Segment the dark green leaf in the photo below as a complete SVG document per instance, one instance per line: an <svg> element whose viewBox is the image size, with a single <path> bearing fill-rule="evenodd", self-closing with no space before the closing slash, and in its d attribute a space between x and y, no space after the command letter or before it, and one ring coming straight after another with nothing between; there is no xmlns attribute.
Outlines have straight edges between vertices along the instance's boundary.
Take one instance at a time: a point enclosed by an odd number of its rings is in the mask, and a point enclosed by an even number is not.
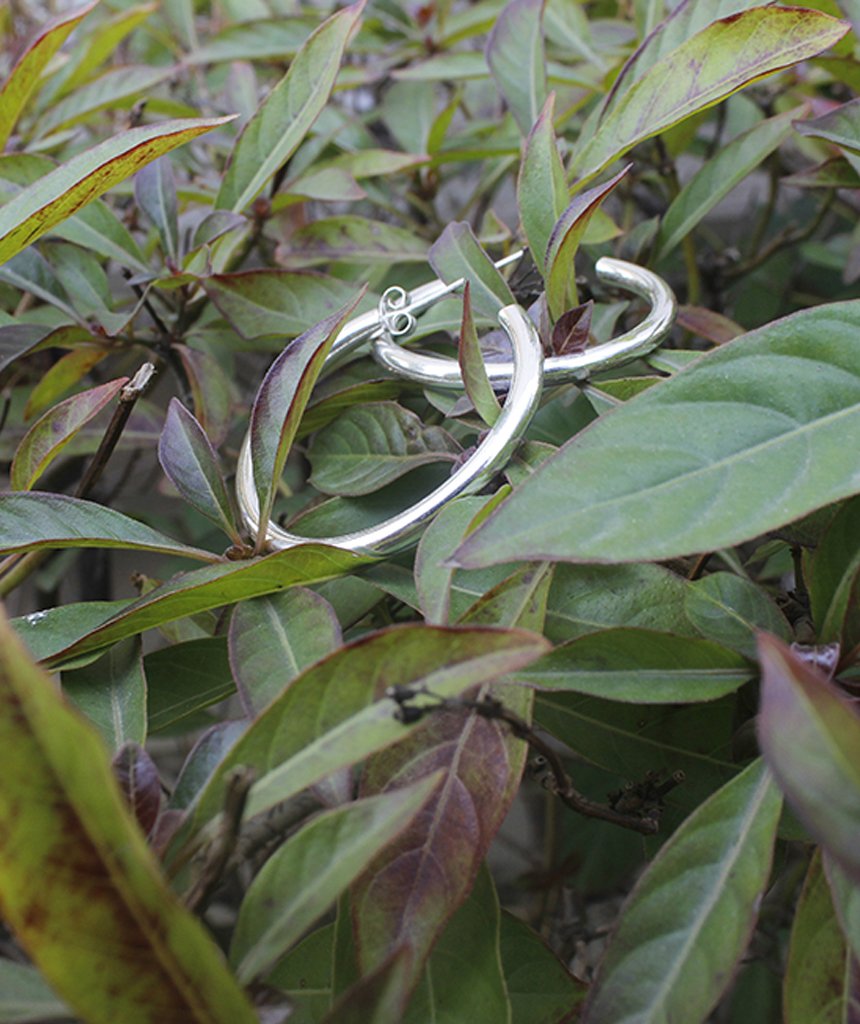
<svg viewBox="0 0 860 1024"><path fill-rule="evenodd" d="M503 911L501 916L500 950L506 985L511 1005L511 1024L559 1024L564 1021L585 995L585 987L573 977L561 961L535 932L513 914Z"/></svg>
<svg viewBox="0 0 860 1024"><path fill-rule="evenodd" d="M762 589L743 577L724 572L717 572L691 583L686 590L685 609L690 622L703 636L751 658L756 658L756 631L762 629L777 635L786 642L791 639L791 631L786 619Z"/></svg>
<svg viewBox="0 0 860 1024"><path fill-rule="evenodd" d="M852 606L852 595L860 570L860 498L855 498L844 505L829 525L812 559L809 584L811 608L819 642L825 643L841 640L849 617L857 617L857 608Z"/></svg>
<svg viewBox="0 0 860 1024"><path fill-rule="evenodd" d="M128 742L143 744L146 738L147 722L147 686L143 668L140 638L130 638L114 646L98 660L85 667L65 672L62 676L63 693L91 720L112 751L116 751Z"/></svg>
<svg viewBox="0 0 860 1024"><path fill-rule="evenodd" d="M463 303L463 318L461 326L458 355L461 372L465 385L466 394L471 401L484 423L492 427L501 413L501 407L488 378L471 308L471 284L467 281L464 288Z"/></svg>

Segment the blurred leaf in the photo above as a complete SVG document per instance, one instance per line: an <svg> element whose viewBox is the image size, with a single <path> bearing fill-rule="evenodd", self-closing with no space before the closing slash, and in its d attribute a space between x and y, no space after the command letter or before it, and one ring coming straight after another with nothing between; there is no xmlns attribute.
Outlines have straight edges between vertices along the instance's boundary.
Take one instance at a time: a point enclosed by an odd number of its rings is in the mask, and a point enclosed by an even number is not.
<svg viewBox="0 0 860 1024"><path fill-rule="evenodd" d="M755 670L746 659L711 641L677 636L627 627L591 633L562 645L516 676L517 680L543 690L568 690L612 700L640 703L687 703L712 700L735 690L755 676Z"/></svg>
<svg viewBox="0 0 860 1024"><path fill-rule="evenodd" d="M314 31L295 56L285 77L269 92L252 119L247 123L235 145L215 203L216 208L228 208L240 212L253 201L300 144L327 102L348 40L364 7L364 0L336 12Z"/></svg>
<svg viewBox="0 0 860 1024"><path fill-rule="evenodd" d="M336 900L339 895L364 870L371 859L409 825L441 782L441 772L429 778L391 794L357 801L318 816L280 847L268 860L249 888L242 902L230 949L230 958L239 980L246 984L264 974Z"/></svg>
<svg viewBox="0 0 860 1024"><path fill-rule="evenodd" d="M62 691L96 727L111 750L116 751L129 741L141 744L146 740L147 700L147 686L144 674L140 638L130 638L115 645L98 660L84 667L62 673Z"/></svg>
<svg viewBox="0 0 860 1024"><path fill-rule="evenodd" d="M860 472L853 472L844 454L860 449L860 376L857 371L854 337L860 325L860 303L824 305L781 319L705 355L686 370L654 386L592 425L546 462L462 546L455 556L458 566L473 568L510 560L544 558L605 561L658 559L731 546L791 521L860 489Z"/></svg>
<svg viewBox="0 0 860 1024"><path fill-rule="evenodd" d="M260 597L237 604L230 621L228 639L232 670L246 714L253 718L282 693L303 670L336 650L342 643L341 631L333 609L321 596L305 588L295 587L288 591Z"/></svg>
<svg viewBox="0 0 860 1024"><path fill-rule="evenodd" d="M783 990L784 1024L842 1024L860 1010L856 1002L856 994L851 991L851 964L822 866L820 849L815 854L809 868L794 918ZM846 1004L853 996L855 1004L850 1011Z"/></svg>
<svg viewBox="0 0 860 1024"><path fill-rule="evenodd" d="M30 391L24 411L24 420L28 419L52 405L67 391L88 374L91 369L107 356L108 348L96 345L82 345L58 359L43 375Z"/></svg>
<svg viewBox="0 0 860 1024"><path fill-rule="evenodd" d="M543 940L522 921L507 911L501 913L500 950L506 985L511 1005L511 1024L559 1024L564 1021L585 995L585 986L574 978L556 955Z"/></svg>
<svg viewBox="0 0 860 1024"><path fill-rule="evenodd" d="M157 768L151 757L139 743L131 741L123 744L114 755L112 762L113 772L127 803L144 835L149 835L154 827L160 814L162 799L162 787Z"/></svg>
<svg viewBox="0 0 860 1024"><path fill-rule="evenodd" d="M850 154L860 155L860 98L855 98L816 118L799 122L794 126L801 135L822 139L835 145Z"/></svg>
<svg viewBox="0 0 860 1024"><path fill-rule="evenodd" d="M410 737L412 731L395 717L396 706L389 699L380 699L386 688L393 685L425 686L438 695L455 696L484 681L524 665L547 649L541 637L518 630L448 629L412 624L380 631L345 646L305 670L251 725L223 762L195 805L174 844L174 854L202 824L222 808L225 775L234 765L246 765L258 770L258 779L251 791L246 818L258 814L298 793L338 769L359 762L374 751Z"/></svg>
<svg viewBox="0 0 860 1024"><path fill-rule="evenodd" d="M546 0L510 0L500 14L490 34L486 49L486 60L498 88L505 99L524 135L530 132L546 100L546 61L543 44L543 12Z"/></svg>
<svg viewBox="0 0 860 1024"><path fill-rule="evenodd" d="M582 1015L583 1024L615 1024L624 1018L650 1021L682 1019L689 1024L704 1023L729 981L751 937L759 904L769 877L781 801L765 766L758 760L701 805L668 840L643 874L625 904Z"/></svg>
<svg viewBox="0 0 860 1024"><path fill-rule="evenodd" d="M820 12L805 9L762 6L717 20L659 60L622 94L595 132L575 154L572 171L586 181L638 143L660 133L694 113L714 105L750 83L819 54L842 38L849 26Z"/></svg>
<svg viewBox="0 0 860 1024"><path fill-rule="evenodd" d="M114 312L115 298L106 270L95 254L64 243L48 244L43 243L42 248L49 257L53 268L79 318L88 325L92 324L95 335L115 338L124 331L137 311L137 307L130 305L118 312ZM23 260L36 250L30 250L18 255L15 260Z"/></svg>
<svg viewBox="0 0 860 1024"><path fill-rule="evenodd" d="M756 631L762 629L774 634L787 643L791 638L791 630L785 617L762 589L743 577L724 572L717 572L690 583L686 593L685 608L689 620L702 635L752 659L756 658Z"/></svg>
<svg viewBox="0 0 860 1024"><path fill-rule="evenodd" d="M461 277L470 282L473 307L480 314L494 319L501 308L515 302L514 296L506 282L478 241L468 223L456 222L448 225L430 249L429 260L433 268L442 280L449 284Z"/></svg>
<svg viewBox="0 0 860 1024"><path fill-rule="evenodd" d="M860 811L860 719L852 703L819 672L800 659L783 644L767 634L760 634L759 646L763 674L761 704L758 722L758 734L762 752L793 811L834 860L857 882L860 877L860 852L856 840Z"/></svg>
<svg viewBox="0 0 860 1024"><path fill-rule="evenodd" d="M93 1L62 14L43 25L16 62L0 90L0 150L4 149L11 133L32 92L38 85L44 71L53 57L73 30L97 4L98 0Z"/></svg>
<svg viewBox="0 0 860 1024"><path fill-rule="evenodd" d="M237 544L241 544L241 537L237 530L232 505L217 456L208 438L194 416L174 396L170 403L158 447L158 458L165 473L186 501L221 528Z"/></svg>
<svg viewBox="0 0 860 1024"><path fill-rule="evenodd" d="M683 328L718 345L728 342L744 333L744 329L724 315L715 312L699 306L679 306L676 323Z"/></svg>
<svg viewBox="0 0 860 1024"><path fill-rule="evenodd" d="M351 408L315 435L307 452L312 467L311 484L324 494L352 496L368 494L399 478L418 466L441 462L455 463L461 449L448 433L438 426L425 426L413 412L393 402L371 402Z"/></svg>
<svg viewBox="0 0 860 1024"><path fill-rule="evenodd" d="M0 1024L45 1024L49 1021L69 1019L70 1011L55 995L33 967L3 958L0 962Z"/></svg>
<svg viewBox="0 0 860 1024"><path fill-rule="evenodd" d="M249 434L255 486L259 504L258 548L262 546L281 474L305 407L317 377L334 340L350 313L361 297L360 293L352 302L296 338L271 365L259 388L252 407Z"/></svg>
<svg viewBox="0 0 860 1024"><path fill-rule="evenodd" d="M180 345L177 350L189 383L195 416L215 449L225 440L231 425L233 408L232 383L216 358L208 353L191 348L187 345Z"/></svg>
<svg viewBox="0 0 860 1024"><path fill-rule="evenodd" d="M488 377L472 313L470 296L471 284L467 281L464 287L463 304L463 317L461 326L458 356L461 373L465 384L466 393L484 423L492 427L501 413L501 405L493 390Z"/></svg>
<svg viewBox="0 0 860 1024"><path fill-rule="evenodd" d="M221 721L209 729L199 738L186 758L170 795L170 809L184 809L192 803L229 750L246 729L248 722L243 720L235 721Z"/></svg>
<svg viewBox="0 0 860 1024"><path fill-rule="evenodd" d="M122 377L75 395L53 407L34 423L17 448L10 472L10 482L13 490L28 491L82 427L92 420L100 411L113 401L130 379Z"/></svg>
<svg viewBox="0 0 860 1024"><path fill-rule="evenodd" d="M130 109L138 99L154 92L156 86L170 78L175 73L171 67L142 65L127 65L106 71L97 78L79 87L70 95L50 105L39 121L40 134L46 135L68 128L90 118L92 114L105 109Z"/></svg>
<svg viewBox="0 0 860 1024"><path fill-rule="evenodd" d="M671 203L662 221L657 244L658 260L665 258L696 225L737 185L751 174L759 164L778 148L793 132L792 122L802 115L804 108L784 112L755 125L721 148L684 186Z"/></svg>
<svg viewBox="0 0 860 1024"><path fill-rule="evenodd" d="M148 688L148 732L162 731L235 693L236 688L231 672L227 654L227 645L223 636L190 640L151 652L143 659Z"/></svg>
<svg viewBox="0 0 860 1024"><path fill-rule="evenodd" d="M120 612L53 655L51 661L56 664L158 625L207 610L300 584L315 582L350 571L366 560L359 556L320 544L308 543L292 549L245 561L224 563L208 566L201 570L180 573L124 608Z"/></svg>
<svg viewBox="0 0 860 1024"><path fill-rule="evenodd" d="M553 126L555 95L554 91L548 97L525 142L517 182L517 203L521 222L535 265L544 267L548 244L553 228L568 204L568 192L563 165L559 153Z"/></svg>
<svg viewBox="0 0 860 1024"><path fill-rule="evenodd" d="M558 320L564 312L578 305L574 259L590 219L602 201L625 177L632 165L628 165L607 181L576 196L557 221L553 228L547 244L545 274L547 303L553 320Z"/></svg>
<svg viewBox="0 0 860 1024"><path fill-rule="evenodd" d="M136 202L157 229L167 261L175 266L179 262L179 236L176 187L169 158L165 156L153 161L137 173L134 180Z"/></svg>
<svg viewBox="0 0 860 1024"><path fill-rule="evenodd" d="M860 498L856 498L844 504L828 527L814 554L809 575L809 591L812 615L817 628L817 640L822 643L843 640L843 633L850 618L856 619L859 611L851 605L857 594L852 596L860 571Z"/></svg>
<svg viewBox="0 0 860 1024"><path fill-rule="evenodd" d="M823 857L823 867L831 891L832 903L843 933L856 961L860 956L860 890L855 881L848 876L825 851Z"/></svg>
<svg viewBox="0 0 860 1024"><path fill-rule="evenodd" d="M316 220L300 228L288 240L277 248L277 262L288 269L300 269L318 264L339 261L364 265L371 263L394 265L400 262L427 262L427 244L413 230L355 215L341 215Z"/></svg>
<svg viewBox="0 0 860 1024"><path fill-rule="evenodd" d="M48 548L79 547L111 547L147 550L178 555L191 559L216 562L220 557L210 552L184 545L119 512L92 502L63 495L38 492L0 492L0 552L6 553Z"/></svg>
<svg viewBox="0 0 860 1024"><path fill-rule="evenodd" d="M467 899L451 918L434 947L424 970L424 976L402 1019L402 1024L440 1024L466 1019L476 1024L495 1024L511 1020L511 1009L500 957L500 912L498 896L489 871L484 864Z"/></svg>
<svg viewBox="0 0 860 1024"><path fill-rule="evenodd" d="M245 23L229 25L187 55L187 60L194 65L247 60L289 60L295 55L319 22L318 16L304 16L294 14L287 18L282 17L272 18L267 15Z"/></svg>
<svg viewBox="0 0 860 1024"><path fill-rule="evenodd" d="M202 283L215 306L242 337L252 339L271 334L289 338L301 334L310 323L315 323L334 313L355 295L355 288L352 284L311 271L294 272L270 269L261 269L225 274L218 274L205 278Z"/></svg>
<svg viewBox="0 0 860 1024"><path fill-rule="evenodd" d="M79 154L19 193L0 208L0 263L4 262L109 188L130 176L145 164L205 132L229 122L233 117L179 120L130 129Z"/></svg>
<svg viewBox="0 0 860 1024"><path fill-rule="evenodd" d="M44 342L57 332L44 325L23 323L0 324L0 372L28 353L44 346ZM82 334L87 334L82 329L78 328Z"/></svg>
<svg viewBox="0 0 860 1024"><path fill-rule="evenodd" d="M314 168L285 184L282 191L273 202L273 209L282 209L287 205L307 199L344 203L367 198L367 193L361 188L353 175L344 167L329 166L321 168Z"/></svg>
<svg viewBox="0 0 860 1024"><path fill-rule="evenodd" d="M179 904L163 880L113 780L102 743L91 728L65 706L48 676L32 664L4 618L0 622L0 698L6 709L0 718L3 777L14 782L0 793L0 813L7 838L0 851L3 876L3 915L46 978L78 1015L95 1024L123 1021L131 1024L177 1020L252 1024L254 1013L201 925Z"/></svg>

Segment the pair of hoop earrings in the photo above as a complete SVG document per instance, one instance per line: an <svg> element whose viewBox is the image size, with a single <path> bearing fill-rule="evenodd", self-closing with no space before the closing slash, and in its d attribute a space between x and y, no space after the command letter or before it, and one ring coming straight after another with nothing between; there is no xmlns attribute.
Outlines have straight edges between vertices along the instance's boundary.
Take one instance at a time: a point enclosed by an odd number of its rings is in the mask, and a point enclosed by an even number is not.
<svg viewBox="0 0 860 1024"><path fill-rule="evenodd" d="M471 457L442 484L406 510L374 526L337 536L307 538L288 532L270 520L265 531L268 548L276 551L310 542L321 543L380 559L410 546L433 517L454 498L479 492L507 463L539 405L542 388L583 380L595 371L614 367L651 352L665 337L673 324L677 306L672 291L661 278L640 266L604 256L595 267L598 280L646 299L651 309L636 327L605 343L574 354L544 358L540 338L525 310L516 303L500 309L497 320L511 341L512 361L485 365L491 384L509 389L502 412ZM395 375L435 388L463 391L464 385L456 359L422 354L399 346L394 338L403 339L414 329L418 315L465 283L462 279L448 285L435 280L408 293L398 287L387 289L376 310L350 320L336 337L323 368L330 371L358 346L370 341L374 358ZM250 435L246 435L240 452L236 480L236 494L243 521L253 536L259 529L259 509L250 450ZM497 268L522 257L522 250L496 263Z"/></svg>

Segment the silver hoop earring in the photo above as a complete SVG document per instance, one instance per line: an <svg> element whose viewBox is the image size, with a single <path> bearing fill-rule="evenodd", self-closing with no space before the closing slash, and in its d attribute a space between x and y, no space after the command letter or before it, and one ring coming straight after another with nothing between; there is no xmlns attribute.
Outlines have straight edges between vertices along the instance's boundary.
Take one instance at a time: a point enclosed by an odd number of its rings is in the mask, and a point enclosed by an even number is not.
<svg viewBox="0 0 860 1024"><path fill-rule="evenodd" d="M541 343L536 330L524 310L519 305L508 305L498 313L499 322L510 338L513 352L508 394L499 418L469 459L442 484L406 510L372 527L331 537L305 537L293 534L270 521L266 528L266 540L269 548L281 551L303 543L316 542L379 558L410 546L430 520L454 498L478 492L507 463L539 404L543 383L543 360ZM412 323L405 318L415 312L415 293L403 304L391 305L390 289L376 314L367 314L345 326L325 362L338 362L345 353L375 334L383 338L390 336L390 330ZM240 513L249 532L255 536L259 526L259 504L256 492L250 448L250 436L246 435L239 456L236 480L236 491ZM453 288L436 282L430 286L433 297L426 301L423 309Z"/></svg>
<svg viewBox="0 0 860 1024"><path fill-rule="evenodd" d="M595 268L598 278L605 283L633 293L649 302L651 308L645 318L633 329L611 340L578 353L547 358L544 365L544 380L547 387L586 379L591 373L619 365L646 354L656 348L669 332L676 316L676 300L669 286L657 275L632 263L607 257L598 260ZM375 359L393 374L438 389L462 391L465 386L456 359L423 354L400 346L389 335L383 334L373 339L372 350ZM491 384L499 388L510 386L514 365L510 362L487 363L487 371Z"/></svg>

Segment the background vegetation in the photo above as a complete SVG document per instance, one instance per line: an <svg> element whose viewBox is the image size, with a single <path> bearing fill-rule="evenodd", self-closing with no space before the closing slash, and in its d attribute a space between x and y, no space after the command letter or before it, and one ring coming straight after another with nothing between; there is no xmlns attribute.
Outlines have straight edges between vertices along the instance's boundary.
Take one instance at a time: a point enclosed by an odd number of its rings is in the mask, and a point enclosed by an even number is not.
<svg viewBox="0 0 860 1024"><path fill-rule="evenodd" d="M0 99L0 457L9 477L0 501L0 869L0 1021L351 1023L843 1022L858 1014L856 958L860 953L860 725L854 703L860 656L860 329L858 211L860 120L857 0L763 6L738 0L538 0L332 4L266 0L94 1L74 9L15 3L2 8L5 73ZM338 326L390 286L468 278L472 314L453 296L419 320L418 340L478 367L470 314L497 358L496 311L514 299L531 307L548 353L603 341L642 318L642 305L599 285L593 267L600 254L635 260L668 278L682 303L673 337L647 360L547 392L525 440L493 491L452 503L425 532L416 552L377 562L315 543L272 554L236 520L231 479L253 408L260 502L311 538L353 529L406 507L467 456L496 408L474 369L467 400L395 380L364 354L311 388ZM527 259L502 275L491 262L524 244Z"/></svg>

